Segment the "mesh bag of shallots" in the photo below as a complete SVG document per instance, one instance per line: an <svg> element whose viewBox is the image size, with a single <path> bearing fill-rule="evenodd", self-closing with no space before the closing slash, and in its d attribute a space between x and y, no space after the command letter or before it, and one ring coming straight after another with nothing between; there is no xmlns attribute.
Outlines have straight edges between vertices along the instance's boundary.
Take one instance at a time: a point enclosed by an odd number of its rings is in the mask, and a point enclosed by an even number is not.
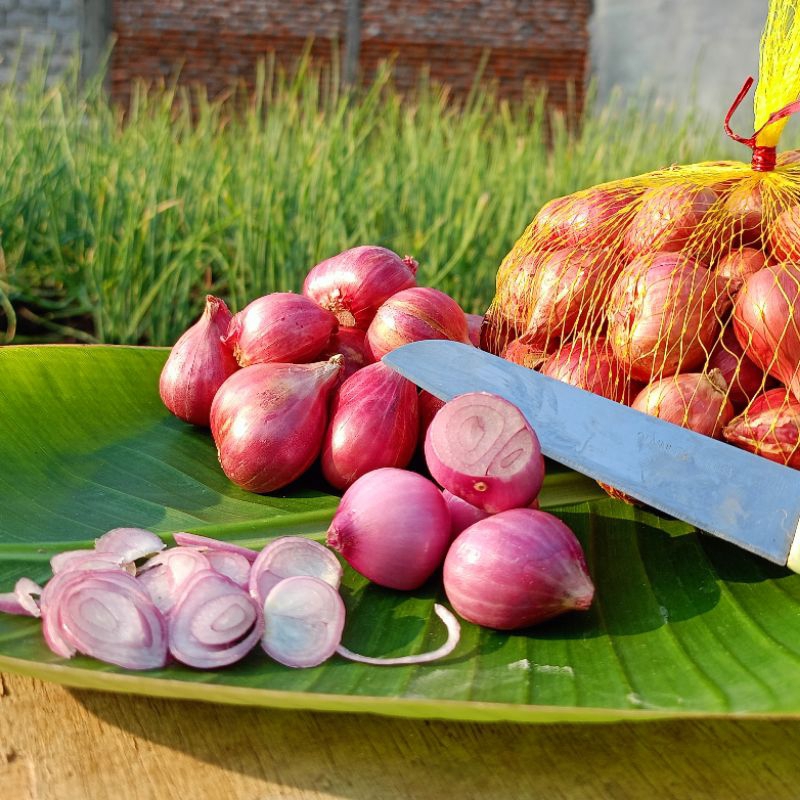
<svg viewBox="0 0 800 800"><path fill-rule="evenodd" d="M800 0L772 0L761 44L759 81L755 94L755 134L746 139L731 131L730 118L754 82L749 78L724 121L727 133L752 149L752 162L718 161L679 166L605 184L556 199L544 205L498 269L496 296L487 312L482 333L483 348L557 378L795 468L800 468L800 151L777 152L778 142L789 116L800 109Z"/></svg>

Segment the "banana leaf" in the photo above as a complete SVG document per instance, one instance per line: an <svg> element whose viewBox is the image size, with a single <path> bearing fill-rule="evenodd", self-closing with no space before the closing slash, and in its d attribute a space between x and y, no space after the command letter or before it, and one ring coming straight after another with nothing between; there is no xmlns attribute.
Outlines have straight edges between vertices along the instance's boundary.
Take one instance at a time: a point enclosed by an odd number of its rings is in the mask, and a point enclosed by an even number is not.
<svg viewBox="0 0 800 800"><path fill-rule="evenodd" d="M76 687L238 704L471 720L598 721L703 715L795 715L800 713L800 684L792 680L800 668L800 577L701 533L683 523L607 498L593 481L551 463L540 503L570 525L582 542L597 590L593 607L523 631L503 634L463 623L462 639L454 654L434 664L390 667L357 664L335 657L317 668L296 671L270 661L259 648L239 664L216 671L200 671L174 664L160 670L133 673L80 655L64 661L46 648L37 619L0 615L0 668ZM97 346L10 346L0 349L0 591L9 591L20 576L47 581L50 555L64 549L91 546L95 538L112 527L138 526L157 531L170 543L173 532L187 530L259 548L275 535L300 534L322 540L338 501L314 470L286 491L267 496L249 494L230 484L219 467L210 434L174 419L160 403L156 383L168 351L161 349ZM445 636L432 605L445 600L439 575L413 594L378 588L347 568L342 589L348 614L343 643L352 650L384 657L436 648Z"/></svg>

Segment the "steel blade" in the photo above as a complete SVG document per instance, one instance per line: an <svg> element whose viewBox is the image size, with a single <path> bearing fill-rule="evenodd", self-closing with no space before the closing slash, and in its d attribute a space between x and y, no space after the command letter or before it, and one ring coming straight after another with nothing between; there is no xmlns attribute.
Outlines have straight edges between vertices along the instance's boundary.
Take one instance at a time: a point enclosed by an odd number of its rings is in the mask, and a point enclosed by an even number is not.
<svg viewBox="0 0 800 800"><path fill-rule="evenodd" d="M444 400L472 391L494 392L518 406L535 429L545 455L584 474L611 485L664 512L770 560L796 569L800 554L791 550L800 529L800 472L550 378L470 346L449 341L429 340L403 346L385 355L383 361L422 388Z"/></svg>

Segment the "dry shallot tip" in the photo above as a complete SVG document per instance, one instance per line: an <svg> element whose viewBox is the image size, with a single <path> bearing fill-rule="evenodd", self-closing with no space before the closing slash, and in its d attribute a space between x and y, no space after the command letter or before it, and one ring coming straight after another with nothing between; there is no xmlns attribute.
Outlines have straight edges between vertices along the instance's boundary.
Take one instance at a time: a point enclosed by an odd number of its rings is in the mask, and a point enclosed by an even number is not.
<svg viewBox="0 0 800 800"><path fill-rule="evenodd" d="M592 603L594 589L580 544L574 534L561 520L545 512L529 509L513 509L485 518L463 531L451 545L444 563L444 587L449 601L460 616L478 625L504 630L523 628L543 621L570 610L586 610Z"/></svg>
<svg viewBox="0 0 800 800"><path fill-rule="evenodd" d="M490 513L529 505L540 491L544 477L544 461L537 436L519 409L501 397L483 392L473 392L458 396L449 402L437 413L428 430L424 447L426 462L433 477L441 486L469 503Z"/></svg>
<svg viewBox="0 0 800 800"><path fill-rule="evenodd" d="M433 482L416 473L394 468L381 468L365 474L351 485L344 494L327 533L327 545L340 553L353 569L376 584L400 590L411 590L420 587L442 563L450 542L451 519L443 495Z"/></svg>
<svg viewBox="0 0 800 800"><path fill-rule="evenodd" d="M196 668L220 668L234 663L245 657L259 641L263 632L263 618L260 607L245 590L224 576L211 570L197 572L188 580L168 618L169 651L180 662Z"/></svg>
<svg viewBox="0 0 800 800"><path fill-rule="evenodd" d="M333 313L343 327L367 330L378 308L393 295L416 285L417 262L409 256L402 259L393 251L377 246L359 246L345 251L318 264L310 270L303 284L303 294L310 298L321 307Z"/></svg>
<svg viewBox="0 0 800 800"><path fill-rule="evenodd" d="M252 597L262 606L271 589L282 580L297 576L315 577L338 589L343 573L342 567L335 555L326 547L312 540L297 536L278 537L265 546L252 566L249 579L249 590Z"/></svg>
<svg viewBox="0 0 800 800"><path fill-rule="evenodd" d="M396 293L381 305L367 331L367 344L374 360L378 361L387 353L409 342L434 339L444 339L470 344L467 322L464 312L455 300L443 292L429 287L415 287Z"/></svg>
<svg viewBox="0 0 800 800"><path fill-rule="evenodd" d="M198 548L205 548L209 550L217 550L236 553L245 557L250 562L254 562L259 553L250 548L197 534L185 532L176 532L173 537L177 545L184 546L190 546Z"/></svg>
<svg viewBox="0 0 800 800"><path fill-rule="evenodd" d="M160 376L159 391L165 406L177 417L191 424L208 426L211 403L216 392L225 379L238 369L238 365L229 347L222 342L231 320L231 314L224 302L208 294L204 313L201 318L180 337L173 347Z"/></svg>
<svg viewBox="0 0 800 800"><path fill-rule="evenodd" d="M159 552L165 548L164 542L155 534L148 530L137 528L116 528L105 533L95 541L95 553L117 557L123 562L132 562Z"/></svg>
<svg viewBox="0 0 800 800"><path fill-rule="evenodd" d="M318 666L333 655L340 643L345 620L345 606L337 590L324 581L311 576L293 576L280 581L269 592L264 603L264 624L261 646L269 657L286 666L297 668Z"/></svg>
<svg viewBox="0 0 800 800"><path fill-rule="evenodd" d="M289 364L279 363L257 364L239 371L226 381L215 396L211 413L211 429L221 466L228 478L242 488L252 492L265 493L282 488L300 477L315 461L321 450L328 420L329 396L338 383L343 366L343 357L337 354L327 361L308 364Z"/></svg>
<svg viewBox="0 0 800 800"><path fill-rule="evenodd" d="M434 607L434 612L445 625L447 633L447 639L441 646L429 652L399 657L374 657L357 654L340 644L336 649L337 654L352 661L373 665L382 666L409 665L428 663L442 659L451 654L457 646L460 640L461 629L457 618L445 607L437 603Z"/></svg>
<svg viewBox="0 0 800 800"><path fill-rule="evenodd" d="M330 419L323 443L320 462L323 474L328 483L339 489L345 489L364 473L383 467L406 467L414 454L418 438L418 402L416 386L383 363L379 362L365 367L349 378L335 391L330 410Z"/></svg>
<svg viewBox="0 0 800 800"><path fill-rule="evenodd" d="M306 296L287 292L279 292L266 295L253 301L233 317L224 341L231 348L238 362L242 367L263 363L298 363L309 362L319 358L338 326L337 318L329 311L319 306Z"/></svg>
<svg viewBox="0 0 800 800"><path fill-rule="evenodd" d="M166 624L164 618L135 578L118 570L105 571L71 571L54 577L45 588L42 600L42 613L45 624L44 633L49 645L59 655L70 657L75 651L127 669L146 670L165 666L167 657ZM54 581L57 586L49 590Z"/></svg>

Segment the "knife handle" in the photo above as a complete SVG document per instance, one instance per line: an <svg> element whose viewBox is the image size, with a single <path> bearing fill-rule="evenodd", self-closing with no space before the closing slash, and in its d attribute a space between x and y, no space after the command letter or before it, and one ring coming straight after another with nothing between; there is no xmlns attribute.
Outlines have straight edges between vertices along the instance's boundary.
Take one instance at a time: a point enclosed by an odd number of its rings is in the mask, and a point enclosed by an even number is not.
<svg viewBox="0 0 800 800"><path fill-rule="evenodd" d="M800 520L798 520L798 524L790 548L786 566L796 573L800 573Z"/></svg>

